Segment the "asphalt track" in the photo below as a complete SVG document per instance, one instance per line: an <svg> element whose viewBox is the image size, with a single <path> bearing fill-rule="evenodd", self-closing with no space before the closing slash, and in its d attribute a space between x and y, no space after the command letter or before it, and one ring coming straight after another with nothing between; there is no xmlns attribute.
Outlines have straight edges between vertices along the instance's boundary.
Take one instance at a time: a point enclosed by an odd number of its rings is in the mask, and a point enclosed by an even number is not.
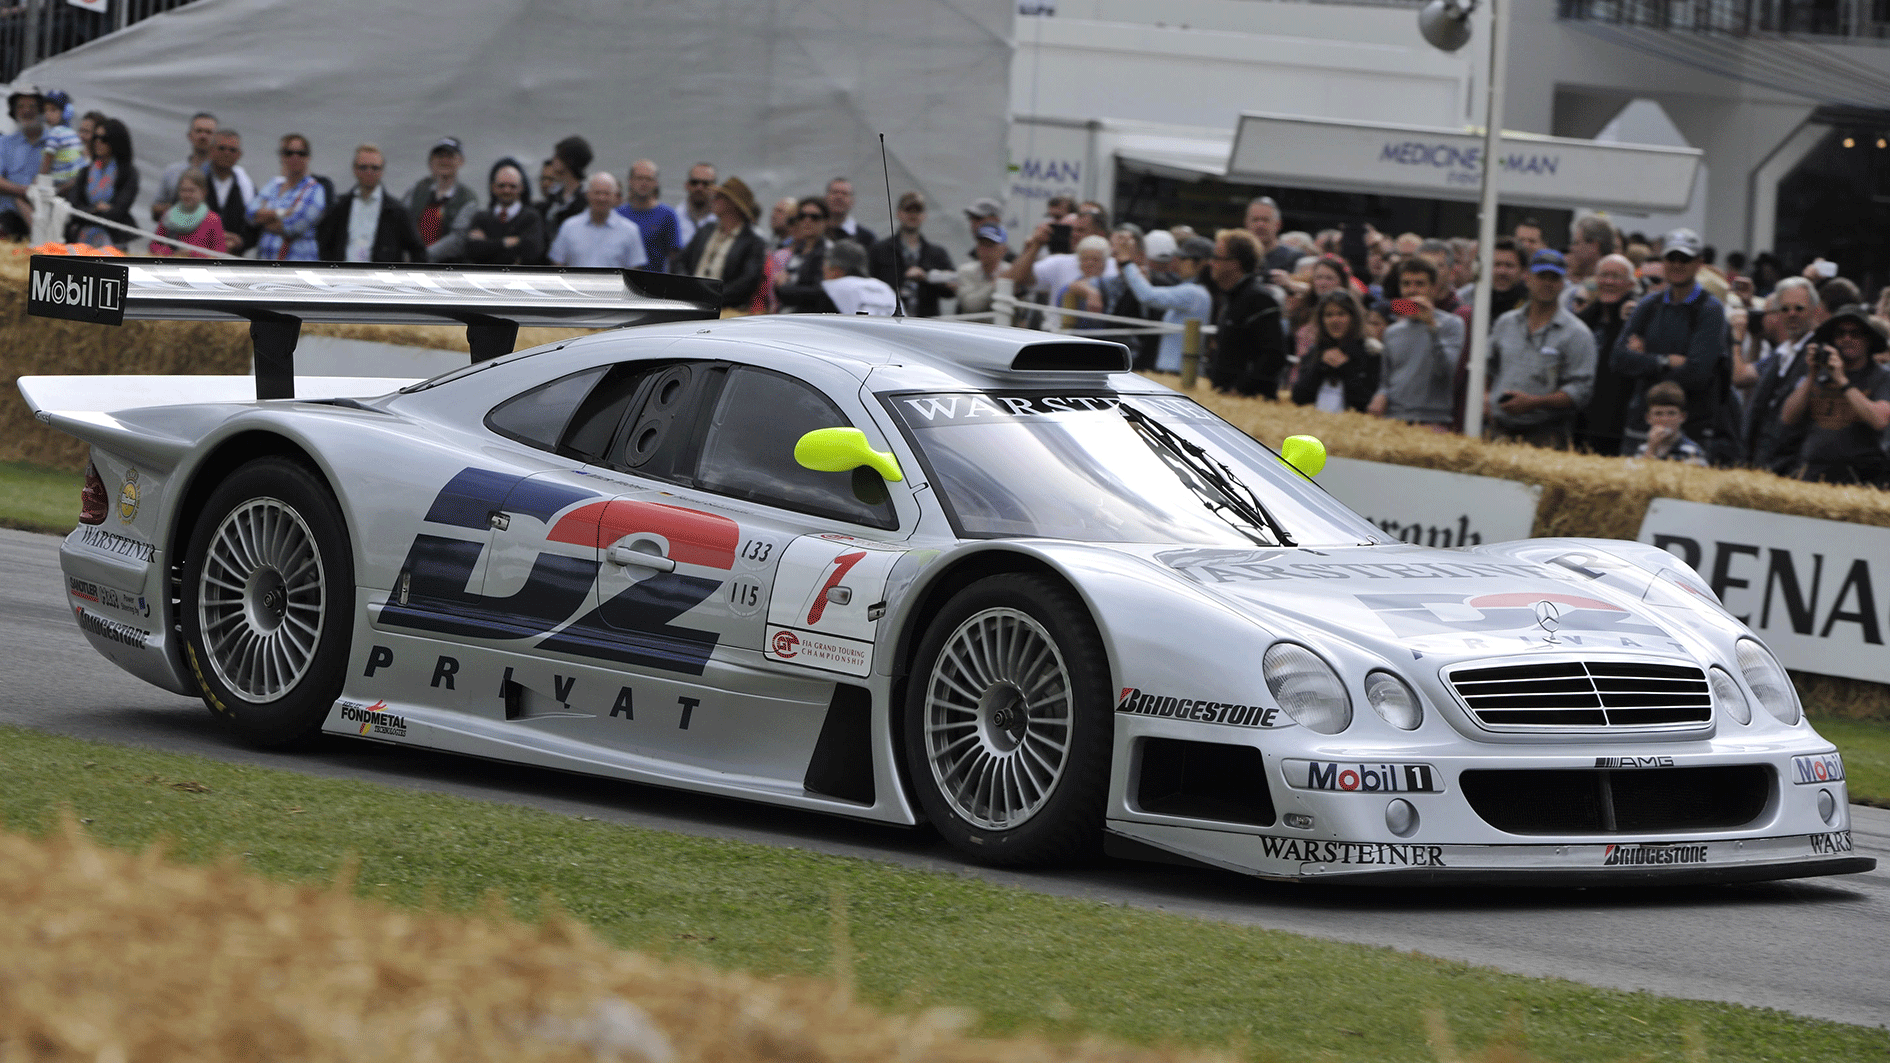
<svg viewBox="0 0 1890 1063"><path fill-rule="evenodd" d="M1123 862L1066 872L999 872L964 863L932 835L709 797L338 739L311 754L277 755L242 748L224 734L199 702L157 690L119 670L86 645L64 604L55 537L0 530L0 721L86 739L202 755L225 761L534 807L561 814L814 851L968 875L1032 890L1424 953L1534 976L1557 976L1606 987L1759 1006L1860 1025L1890 1026L1890 811L1853 807L1856 853L1874 856L1884 865L1870 874L1743 886L1607 890L1367 889L1274 884L1219 872Z"/></svg>

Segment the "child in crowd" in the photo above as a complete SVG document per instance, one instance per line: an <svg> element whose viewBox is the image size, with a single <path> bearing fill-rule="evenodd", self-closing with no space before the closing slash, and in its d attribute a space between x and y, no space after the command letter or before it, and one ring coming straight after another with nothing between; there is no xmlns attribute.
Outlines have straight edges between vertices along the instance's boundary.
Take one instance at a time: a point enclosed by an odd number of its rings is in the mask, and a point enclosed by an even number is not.
<svg viewBox="0 0 1890 1063"><path fill-rule="evenodd" d="M1687 417L1687 400L1684 390L1677 382L1665 381L1648 387L1645 398L1649 428L1647 440L1636 453L1635 457L1681 461L1693 465L1704 466L1708 464L1703 448L1682 433L1682 427Z"/></svg>

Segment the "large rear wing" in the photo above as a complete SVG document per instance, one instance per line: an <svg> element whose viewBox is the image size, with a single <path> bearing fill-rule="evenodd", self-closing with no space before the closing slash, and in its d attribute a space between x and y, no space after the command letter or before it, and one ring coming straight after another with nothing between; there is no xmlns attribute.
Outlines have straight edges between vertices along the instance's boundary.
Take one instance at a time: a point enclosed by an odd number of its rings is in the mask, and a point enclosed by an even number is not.
<svg viewBox="0 0 1890 1063"><path fill-rule="evenodd" d="M30 263L28 311L36 315L116 325L125 320L241 320L250 322L257 399L294 397L294 352L302 323L464 324L474 362L512 352L520 326L599 328L663 321L710 319L718 316L720 282L637 270L438 265L421 266L158 258L107 258L34 255Z"/></svg>

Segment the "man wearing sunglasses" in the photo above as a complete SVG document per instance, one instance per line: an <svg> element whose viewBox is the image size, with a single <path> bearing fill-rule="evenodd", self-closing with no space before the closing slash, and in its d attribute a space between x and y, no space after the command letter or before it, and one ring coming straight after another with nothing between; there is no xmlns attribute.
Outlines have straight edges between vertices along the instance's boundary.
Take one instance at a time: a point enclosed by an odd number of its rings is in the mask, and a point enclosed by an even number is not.
<svg viewBox="0 0 1890 1063"><path fill-rule="evenodd" d="M677 248L686 248L693 240L698 229L705 225L716 225L716 216L712 207L712 193L716 183L717 171L713 164L699 161L689 170L685 183L685 198L680 208L676 212L678 219Z"/></svg>
<svg viewBox="0 0 1890 1063"><path fill-rule="evenodd" d="M405 206L383 190L384 155L374 144L361 144L355 151L352 167L356 185L327 213L318 227L318 244L323 261L392 263L428 261L428 249L418 233Z"/></svg>
<svg viewBox="0 0 1890 1063"><path fill-rule="evenodd" d="M1872 358L1890 347L1890 343L1861 306L1853 304L1840 309L1815 331L1802 359L1807 369L1781 407L1780 419L1787 427L1809 418L1805 439L1798 452L1798 478L1811 481L1884 486L1890 482L1890 465L1881 446L1884 433L1890 426L1890 372Z"/></svg>

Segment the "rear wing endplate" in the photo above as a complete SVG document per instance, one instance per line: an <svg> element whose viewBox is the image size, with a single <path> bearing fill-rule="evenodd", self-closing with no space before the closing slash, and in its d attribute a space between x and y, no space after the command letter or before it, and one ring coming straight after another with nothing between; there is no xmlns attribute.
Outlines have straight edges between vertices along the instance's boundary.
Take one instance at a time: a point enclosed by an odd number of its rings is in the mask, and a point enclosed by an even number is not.
<svg viewBox="0 0 1890 1063"><path fill-rule="evenodd" d="M712 319L719 315L719 281L636 270L444 265L411 266L340 263L73 257L35 254L30 261L28 311L35 315L116 325L125 320L242 320L250 322L257 399L294 398L294 353L302 323L464 324L474 363L512 352L520 326L600 328L665 321Z"/></svg>

